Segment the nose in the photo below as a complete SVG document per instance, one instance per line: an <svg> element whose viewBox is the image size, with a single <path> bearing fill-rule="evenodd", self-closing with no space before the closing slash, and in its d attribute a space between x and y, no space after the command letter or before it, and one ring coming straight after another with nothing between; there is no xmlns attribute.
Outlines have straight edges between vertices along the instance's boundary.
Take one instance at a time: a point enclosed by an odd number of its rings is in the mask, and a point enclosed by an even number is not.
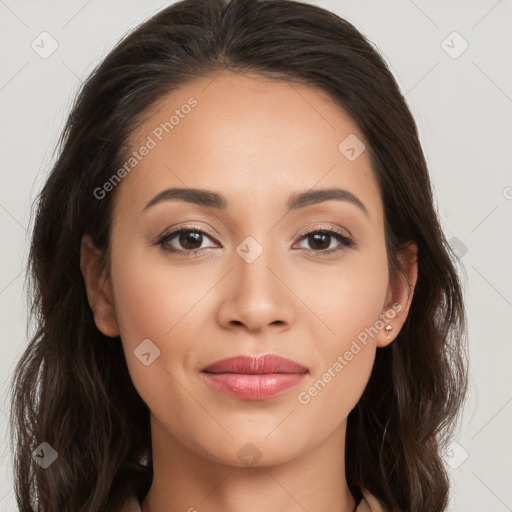
<svg viewBox="0 0 512 512"><path fill-rule="evenodd" d="M235 253L233 259L234 266L225 284L222 286L220 304L218 311L218 322L225 328L231 329L235 326L250 332L257 332L269 328L283 330L288 329L295 319L296 311L295 298L289 287L290 273L287 274L272 256L268 250L263 250L259 257L250 263L246 261Z"/></svg>

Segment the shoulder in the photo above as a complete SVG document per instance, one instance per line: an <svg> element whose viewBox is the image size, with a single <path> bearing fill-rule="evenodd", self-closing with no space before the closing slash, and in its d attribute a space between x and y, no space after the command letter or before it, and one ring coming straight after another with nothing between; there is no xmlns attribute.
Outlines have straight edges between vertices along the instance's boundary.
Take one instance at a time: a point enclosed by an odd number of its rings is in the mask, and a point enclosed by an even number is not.
<svg viewBox="0 0 512 512"><path fill-rule="evenodd" d="M369 491L362 489L363 498L358 507L356 512L387 512L387 509L378 501L376 497L372 495Z"/></svg>
<svg viewBox="0 0 512 512"><path fill-rule="evenodd" d="M130 494L124 504L120 511L121 512L141 512L141 507L139 502L135 494Z"/></svg>

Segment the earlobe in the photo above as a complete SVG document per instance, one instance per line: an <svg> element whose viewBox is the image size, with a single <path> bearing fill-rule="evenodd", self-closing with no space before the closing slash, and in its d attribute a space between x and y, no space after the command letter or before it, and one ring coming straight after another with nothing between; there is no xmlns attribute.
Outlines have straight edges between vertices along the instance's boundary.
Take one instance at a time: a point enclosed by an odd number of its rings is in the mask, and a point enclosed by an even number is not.
<svg viewBox="0 0 512 512"><path fill-rule="evenodd" d="M390 344L396 337L402 328L408 315L413 298L415 285L417 281L418 267L417 261L418 251L416 244L410 243L398 256L402 270L407 278L407 282L402 274L395 276L388 290L387 300L381 318L383 325L377 336L376 342L378 347L384 347Z"/></svg>
<svg viewBox="0 0 512 512"><path fill-rule="evenodd" d="M119 331L114 304L112 298L112 292L110 278L108 271L102 260L103 253L94 244L90 235L87 234L82 237L81 244L80 268L85 284L88 301L93 313L96 325L101 332L107 336L111 337L115 337L119 335Z"/></svg>

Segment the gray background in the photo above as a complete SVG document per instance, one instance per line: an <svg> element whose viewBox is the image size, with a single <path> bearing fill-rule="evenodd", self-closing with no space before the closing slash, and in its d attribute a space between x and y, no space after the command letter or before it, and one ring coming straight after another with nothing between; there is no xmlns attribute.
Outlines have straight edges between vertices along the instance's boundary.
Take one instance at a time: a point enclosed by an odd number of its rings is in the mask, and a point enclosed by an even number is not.
<svg viewBox="0 0 512 512"><path fill-rule="evenodd" d="M512 380L510 368L512 360L511 328L512 304L512 175L511 171L512 79L512 4L510 0L453 1L400 0L328 1L312 2L345 17L374 42L390 66L416 118L433 181L436 203L446 235L458 252L466 272L464 280L470 333L471 379L470 396L457 438L446 460L453 481L450 511L512 511ZM48 1L0 0L0 95L1 125L0 218L2 250L0 254L0 323L2 327L0 369L0 430L2 434L0 456L0 511L14 510L10 450L7 433L8 387L14 366L26 343L27 308L24 287L24 274L29 236L30 206L52 163L53 149L79 84L123 34L167 4L157 0L92 1ZM44 55L54 44L59 45L52 55Z"/></svg>

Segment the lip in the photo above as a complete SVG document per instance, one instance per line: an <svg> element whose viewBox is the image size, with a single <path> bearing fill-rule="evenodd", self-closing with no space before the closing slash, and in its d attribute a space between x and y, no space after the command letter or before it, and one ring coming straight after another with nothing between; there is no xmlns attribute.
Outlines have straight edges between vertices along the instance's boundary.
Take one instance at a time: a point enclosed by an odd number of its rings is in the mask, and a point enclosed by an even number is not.
<svg viewBox="0 0 512 512"><path fill-rule="evenodd" d="M240 356L219 360L202 369L201 373L209 384L216 389L229 395L248 400L261 400L270 398L300 383L309 373L309 369L292 360L272 354L266 354L259 356Z"/></svg>
<svg viewBox="0 0 512 512"><path fill-rule="evenodd" d="M249 356L245 355L222 359L211 364L202 369L203 372L216 373L232 373L253 375L257 375L277 373L300 373L309 372L307 368L296 362L280 356L272 354L265 354L257 356Z"/></svg>

